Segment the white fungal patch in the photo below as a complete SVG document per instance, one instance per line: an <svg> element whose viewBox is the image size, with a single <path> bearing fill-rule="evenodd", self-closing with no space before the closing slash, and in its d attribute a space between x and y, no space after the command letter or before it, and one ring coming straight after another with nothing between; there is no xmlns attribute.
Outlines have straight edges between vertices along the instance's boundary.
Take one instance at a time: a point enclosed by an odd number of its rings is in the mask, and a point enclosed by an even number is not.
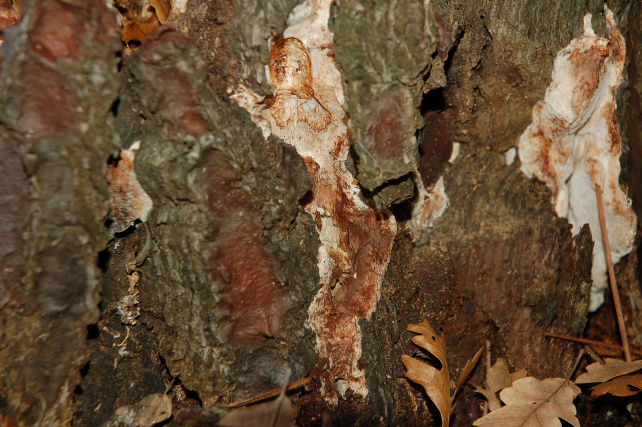
<svg viewBox="0 0 642 427"><path fill-rule="evenodd" d="M361 351L361 332L358 319L369 319L379 298L382 279L388 264L396 230L396 223L392 215L374 211L364 203L355 179L346 168L345 163L350 145L346 114L342 107L344 100L342 78L334 62L332 50L333 34L328 28L329 10L333 0L307 0L291 12L283 38L272 46L269 67L269 82L275 91L274 95L262 98L240 85L232 96L251 116L254 122L264 130L264 136L272 133L294 147L304 159L308 170L314 181L310 199L304 207L314 217L320 238L318 261L320 288L309 308L309 323L316 333L316 350L320 360L315 369L321 381L321 395L330 405L337 405L337 393L343 396L350 391L364 397L368 394L364 371L358 367Z"/></svg>
<svg viewBox="0 0 642 427"><path fill-rule="evenodd" d="M449 163L453 164L459 156L460 152L460 148L461 144L458 142L453 142L452 145L452 149L451 156L449 160Z"/></svg>
<svg viewBox="0 0 642 427"><path fill-rule="evenodd" d="M621 80L625 56L624 40L615 25L612 12L605 6L604 10L609 29L608 38L597 37L592 29L590 13L584 17L584 35L571 41L569 45L559 52L555 60L551 83L546 92L544 100L537 103L533 110L533 121L520 138L519 153L522 164L521 169L528 177L534 176L546 183L553 193L553 202L557 214L572 223L574 235L578 233L583 224L589 223L594 242L590 311L594 311L602 305L604 290L607 286L605 257L599 221L595 188L596 183L602 188L606 221L613 263L632 250L636 226L636 218L631 207L631 202L619 187L621 143L615 115L615 91Z"/></svg>
<svg viewBox="0 0 642 427"><path fill-rule="evenodd" d="M517 154L517 150L516 147L510 147L505 153L505 161L507 166L511 166L514 162Z"/></svg>
<svg viewBox="0 0 642 427"><path fill-rule="evenodd" d="M418 196L412 211L412 217L409 223L409 227L414 239L420 238L422 232L428 228L432 228L436 220L444 214L449 204L449 200L445 192L445 188L443 176L441 176L431 191L426 190L423 184L420 174L416 171L414 180L417 188Z"/></svg>

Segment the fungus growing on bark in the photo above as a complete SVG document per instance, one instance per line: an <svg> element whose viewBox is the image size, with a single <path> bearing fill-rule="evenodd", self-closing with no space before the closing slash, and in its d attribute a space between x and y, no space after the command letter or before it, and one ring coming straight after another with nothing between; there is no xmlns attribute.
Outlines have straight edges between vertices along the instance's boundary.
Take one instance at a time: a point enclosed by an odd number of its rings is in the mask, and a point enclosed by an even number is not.
<svg viewBox="0 0 642 427"><path fill-rule="evenodd" d="M612 256L614 263L631 251L636 227L636 219L629 200L619 186L621 142L615 115L615 91L620 82L625 58L624 41L614 22L613 13L605 6L604 11L609 30L608 38L597 37L592 30L590 13L584 17L584 35L571 41L569 45L558 53L555 61L551 84L547 89L544 100L537 103L533 110L533 121L521 137L519 144L519 154L522 165L521 170L529 177L535 176L547 184L552 191L555 210L560 217L566 217L573 227L573 234L577 234L584 223L590 224L594 242L591 299L590 310L594 311L602 305L606 286L606 263L598 216L595 185L599 185L604 191L604 206Z"/></svg>
<svg viewBox="0 0 642 427"><path fill-rule="evenodd" d="M414 239L418 239L425 230L434 226L434 222L443 215L449 204L449 200L445 192L443 175L429 192L425 187L421 177L417 172L415 181L418 197L413 207L411 220L408 226L412 234Z"/></svg>
<svg viewBox="0 0 642 427"><path fill-rule="evenodd" d="M346 124L347 118L342 106L344 99L341 76L334 62L332 50L333 35L328 26L329 10L332 0L307 0L292 11L283 38L273 46L269 65L270 81L276 93L260 102L262 98L241 86L233 96L241 106L247 109L266 135L271 132L293 146L304 159L308 170L315 180L310 196L303 208L314 217L320 237L318 264L321 286L309 309L309 323L316 333L316 350L320 360L315 370L321 381L321 395L329 404L337 405L337 392L344 397L348 390L365 397L368 391L363 370L357 366L361 353L361 332L358 321L370 317L380 296L380 286L389 260L396 229L394 217L386 212L377 212L364 203L355 179L347 170L345 164L351 142Z"/></svg>
<svg viewBox="0 0 642 427"><path fill-rule="evenodd" d="M505 162L507 166L511 166L514 162L515 158L517 154L517 149L514 147L510 147L505 153Z"/></svg>
<svg viewBox="0 0 642 427"><path fill-rule="evenodd" d="M108 178L109 184L111 214L110 218L112 222L110 227L113 233L123 232L138 220L145 222L153 205L152 201L138 181L134 167L135 150L139 148L140 142L136 142L130 149L121 149L117 158L111 160Z"/></svg>

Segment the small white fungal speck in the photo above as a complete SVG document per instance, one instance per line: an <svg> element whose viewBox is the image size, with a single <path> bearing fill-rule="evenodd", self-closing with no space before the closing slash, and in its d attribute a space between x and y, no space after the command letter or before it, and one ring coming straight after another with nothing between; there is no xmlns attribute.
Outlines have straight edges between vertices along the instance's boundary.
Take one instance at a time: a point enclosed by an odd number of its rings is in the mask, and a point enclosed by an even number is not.
<svg viewBox="0 0 642 427"><path fill-rule="evenodd" d="M506 164L507 166L511 166L514 162L517 152L517 151L516 147L510 147L505 153L505 158Z"/></svg>
<svg viewBox="0 0 642 427"><path fill-rule="evenodd" d="M460 152L460 146L461 144L457 142L453 142L451 157L450 157L449 161L451 164L455 162L455 161L458 157Z"/></svg>

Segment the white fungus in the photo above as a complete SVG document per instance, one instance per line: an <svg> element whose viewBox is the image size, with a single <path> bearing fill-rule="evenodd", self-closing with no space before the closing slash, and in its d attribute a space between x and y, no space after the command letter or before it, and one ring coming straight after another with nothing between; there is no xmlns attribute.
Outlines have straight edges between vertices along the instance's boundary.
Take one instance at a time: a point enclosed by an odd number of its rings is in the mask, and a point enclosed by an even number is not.
<svg viewBox="0 0 642 427"><path fill-rule="evenodd" d="M606 263L596 200L596 184L602 188L606 221L613 263L632 250L636 226L636 219L629 200L619 186L621 143L615 115L615 91L621 80L625 56L624 41L613 20L613 13L605 6L604 11L609 29L608 38L597 37L592 29L590 13L584 17L584 35L571 41L569 45L559 52L555 60L552 81L546 92L544 100L537 103L533 110L533 121L520 138L519 153L522 164L521 169L528 177L534 176L546 183L553 193L553 203L557 214L568 219L576 235L584 224L589 223L594 242L590 310L594 311L602 305L607 282Z"/></svg>
<svg viewBox="0 0 642 427"><path fill-rule="evenodd" d="M459 156L460 152L460 145L462 145L458 142L453 142L452 146L452 150L450 160L449 158L449 163L453 164Z"/></svg>
<svg viewBox="0 0 642 427"><path fill-rule="evenodd" d="M517 149L514 147L510 147L505 153L505 161L507 166L511 166L513 164L517 154Z"/></svg>

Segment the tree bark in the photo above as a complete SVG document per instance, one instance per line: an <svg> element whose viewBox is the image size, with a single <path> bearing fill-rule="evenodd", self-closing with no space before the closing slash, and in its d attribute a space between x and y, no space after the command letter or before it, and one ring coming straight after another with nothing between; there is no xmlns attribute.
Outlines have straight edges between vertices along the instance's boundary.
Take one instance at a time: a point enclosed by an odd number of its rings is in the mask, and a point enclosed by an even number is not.
<svg viewBox="0 0 642 427"><path fill-rule="evenodd" d="M582 32L582 17L590 11L597 34L606 34L602 1L539 2L449 1L336 0L330 14L334 56L344 79L353 150L347 162L369 205L396 217L398 232L375 312L359 322L362 336L360 367L365 370L368 395L346 395L335 408L321 397L315 332L308 323L308 310L319 288L318 237L315 219L304 210L313 181L296 149L273 136L266 139L247 113L229 95L242 84L260 94L272 93L265 75L270 43L282 34L297 0L189 0L182 12L178 0L165 23L132 47L122 44L117 11L100 0L22 0L18 26L4 30L0 120L0 419L11 425L127 425L122 415L150 393L168 393L174 406L170 425L199 425L219 419L215 409L282 386L289 369L294 380L311 376L311 382L291 396L298 425L319 425L328 416L335 425L438 425L439 414L419 387L405 379L401 354L420 355L406 327L427 319L446 340L450 377L456 379L477 350L489 342L492 358L506 357L512 370L524 369L537 378L570 376L579 345L545 337L544 331L582 337L587 323L594 230L585 225L576 237L566 219L556 217L547 186L520 173L518 160L508 166L504 157L530 122L533 107L548 87L556 53ZM626 82L617 90L618 117L623 146L621 186L628 189L638 218L642 212L642 110L641 6L634 0L611 3L627 45ZM109 174L138 140L134 163L137 179L154 204L148 218L120 232L110 214ZM642 345L642 321L637 238L633 251L615 268L632 346ZM449 203L443 215L419 231L411 225L420 187L432 190L442 180ZM581 397L579 418L588 425L610 411L619 419L641 422L642 406L635 400L608 401L591 414ZM480 416L483 399L466 387L457 398L451 425L469 425ZM485 373L480 363L470 380L481 385ZM143 3L119 2L121 13ZM609 320L607 305L594 316Z"/></svg>

